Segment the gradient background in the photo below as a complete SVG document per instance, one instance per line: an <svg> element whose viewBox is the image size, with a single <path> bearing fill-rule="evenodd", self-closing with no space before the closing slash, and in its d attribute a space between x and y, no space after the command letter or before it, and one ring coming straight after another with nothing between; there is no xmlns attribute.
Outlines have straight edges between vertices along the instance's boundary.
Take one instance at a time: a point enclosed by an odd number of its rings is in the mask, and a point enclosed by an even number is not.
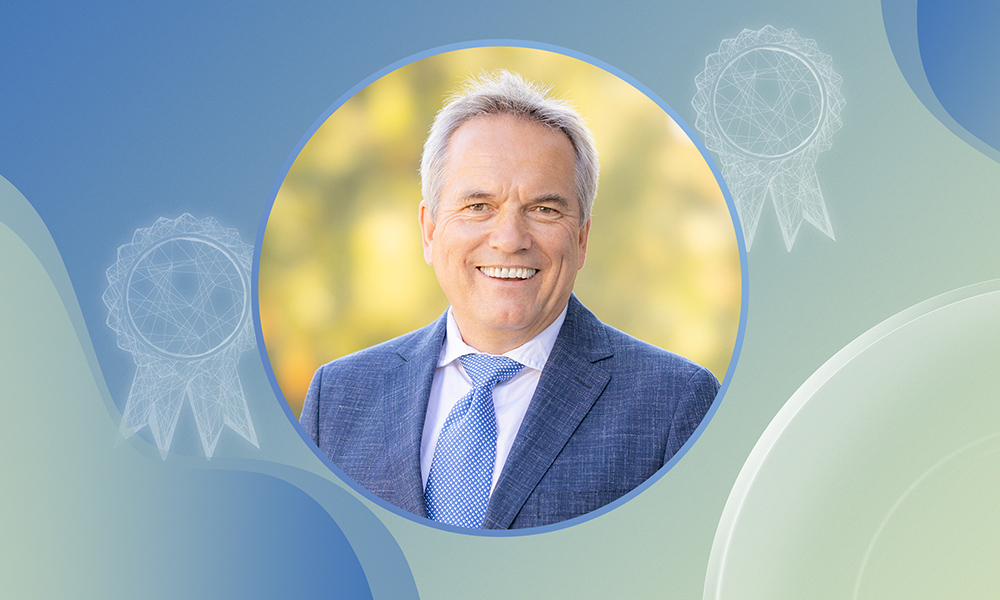
<svg viewBox="0 0 1000 600"><path fill-rule="evenodd" d="M996 118L1000 9L991 4L862 0L816 3L643 2L532 4L339 7L307 4L139 7L127 3L7 5L0 14L0 177L0 250L0 465L0 588L6 596L124 598L330 596L351 598L578 597L779 598L997 597L1000 554L997 370L1000 191L1000 120ZM166 462L139 436L120 444L117 427L135 368L104 323L105 270L135 229L187 212L237 228L250 243L302 136L333 103L371 75L418 52L469 40L518 39L558 45L597 58L643 83L692 124L694 79L722 40L768 24L815 39L844 80L844 125L816 165L837 241L805 225L790 253L785 251L772 209L766 206L749 259L749 310L742 354L718 413L682 461L641 494L613 511L572 527L524 537L473 537L430 528L385 510L342 484L301 440L255 352L245 353L239 368L261 449L225 430L210 462L179 430Z"/></svg>

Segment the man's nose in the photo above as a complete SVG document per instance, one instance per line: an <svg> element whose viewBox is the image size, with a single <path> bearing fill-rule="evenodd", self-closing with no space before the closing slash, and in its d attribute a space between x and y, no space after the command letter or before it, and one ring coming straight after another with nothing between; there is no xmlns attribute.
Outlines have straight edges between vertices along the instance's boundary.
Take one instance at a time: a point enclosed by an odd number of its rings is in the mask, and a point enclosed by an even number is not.
<svg viewBox="0 0 1000 600"><path fill-rule="evenodd" d="M502 210L493 220L493 228L490 235L490 245L494 248L505 253L512 254L530 248L532 241L528 229L528 223L526 217L517 210Z"/></svg>

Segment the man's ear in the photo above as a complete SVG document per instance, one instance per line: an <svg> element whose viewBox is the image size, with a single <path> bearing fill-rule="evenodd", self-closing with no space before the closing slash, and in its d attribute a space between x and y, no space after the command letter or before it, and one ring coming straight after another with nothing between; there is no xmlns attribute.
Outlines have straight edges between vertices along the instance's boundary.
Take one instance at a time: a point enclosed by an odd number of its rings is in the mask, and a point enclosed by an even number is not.
<svg viewBox="0 0 1000 600"><path fill-rule="evenodd" d="M578 270L583 268L585 261L588 244L589 233L591 225L591 218L588 218L586 222L580 227L579 234L579 261Z"/></svg>
<svg viewBox="0 0 1000 600"><path fill-rule="evenodd" d="M421 231L424 259L428 265L432 265L432 246L435 224L429 209L423 201L419 205L418 219Z"/></svg>

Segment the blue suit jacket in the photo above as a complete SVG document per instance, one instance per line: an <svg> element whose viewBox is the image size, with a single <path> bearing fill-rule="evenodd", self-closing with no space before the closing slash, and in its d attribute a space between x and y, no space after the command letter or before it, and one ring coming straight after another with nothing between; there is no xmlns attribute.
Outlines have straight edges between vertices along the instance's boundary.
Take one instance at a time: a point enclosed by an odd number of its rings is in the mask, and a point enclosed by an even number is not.
<svg viewBox="0 0 1000 600"><path fill-rule="evenodd" d="M572 295L566 317L488 505L483 528L518 528L544 525L582 515L615 500L642 483L664 465L687 440L708 411L720 387L715 377L707 370L686 359L643 342L602 323ZM321 450L352 479L389 503L426 518L419 460L422 432L430 389L446 330L446 316L421 329L324 365L316 372L299 421Z"/></svg>

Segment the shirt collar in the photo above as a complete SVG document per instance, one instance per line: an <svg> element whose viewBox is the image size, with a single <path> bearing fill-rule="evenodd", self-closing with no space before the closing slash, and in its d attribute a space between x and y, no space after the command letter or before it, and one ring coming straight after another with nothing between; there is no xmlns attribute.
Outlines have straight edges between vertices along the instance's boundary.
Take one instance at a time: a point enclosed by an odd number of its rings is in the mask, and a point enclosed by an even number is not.
<svg viewBox="0 0 1000 600"><path fill-rule="evenodd" d="M536 336L524 344L503 354L528 368L542 370L554 345L567 314L568 308L568 303L561 313L549 326ZM461 335L450 306L447 313L446 335L437 366L442 367L466 354L481 354L481 352L465 343Z"/></svg>

